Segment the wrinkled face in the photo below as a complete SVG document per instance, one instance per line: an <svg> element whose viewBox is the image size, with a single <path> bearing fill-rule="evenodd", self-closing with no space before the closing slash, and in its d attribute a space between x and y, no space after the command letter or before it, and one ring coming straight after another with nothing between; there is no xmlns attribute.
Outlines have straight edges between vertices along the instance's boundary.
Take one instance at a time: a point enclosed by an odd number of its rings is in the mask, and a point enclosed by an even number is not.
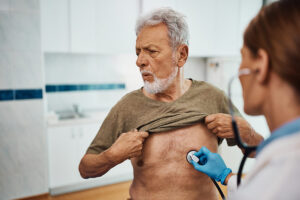
<svg viewBox="0 0 300 200"><path fill-rule="evenodd" d="M136 64L139 68L141 72L145 85L146 90L151 93L156 93L161 92L167 88L172 82L176 76L178 69L175 63L173 56L173 49L171 48L166 25L162 24L159 24L154 26L147 26L142 29L139 34L136 41L136 52L137 56ZM151 87L157 87L157 89L151 90ZM149 85L150 89L148 91L147 88Z"/></svg>
<svg viewBox="0 0 300 200"><path fill-rule="evenodd" d="M257 63L257 59L253 57L253 56L248 48L244 45L241 50L242 59L241 62L239 70L247 68L251 69L252 73L248 75L244 75L239 77L242 86L243 92L244 106L244 112L250 115L257 115L261 113L260 107L261 101L261 96L260 89L255 77L256 73L255 74Z"/></svg>

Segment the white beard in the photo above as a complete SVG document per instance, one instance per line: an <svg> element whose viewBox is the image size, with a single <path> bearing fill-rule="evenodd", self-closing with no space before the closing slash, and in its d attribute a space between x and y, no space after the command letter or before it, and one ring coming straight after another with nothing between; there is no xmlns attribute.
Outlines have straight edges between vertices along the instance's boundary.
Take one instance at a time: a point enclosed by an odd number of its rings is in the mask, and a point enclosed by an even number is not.
<svg viewBox="0 0 300 200"><path fill-rule="evenodd" d="M160 79L155 76L156 75L151 72L146 70L142 70L141 73L145 73L145 72L150 74L153 76L154 80L153 82L145 81L144 82L144 88L147 92L151 94L155 94L160 93L168 89L177 75L178 71L178 67L175 67L173 71L170 75L170 76L164 79Z"/></svg>

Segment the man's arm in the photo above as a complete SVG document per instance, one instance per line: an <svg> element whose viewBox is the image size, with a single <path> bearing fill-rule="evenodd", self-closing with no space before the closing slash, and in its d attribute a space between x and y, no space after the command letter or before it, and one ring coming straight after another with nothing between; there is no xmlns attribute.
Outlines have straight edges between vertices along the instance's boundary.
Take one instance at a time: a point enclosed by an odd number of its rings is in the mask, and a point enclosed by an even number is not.
<svg viewBox="0 0 300 200"><path fill-rule="evenodd" d="M127 159L138 156L142 154L143 144L144 140L150 135L146 132L139 132L136 130L134 131L121 134L119 138L115 142L112 146L105 151L99 154L86 154L82 159L79 165L79 170L82 177L85 178L98 177L103 175L113 167L116 165L121 163Z"/></svg>
<svg viewBox="0 0 300 200"><path fill-rule="evenodd" d="M229 114L217 113L219 114L214 114L210 115L205 118L205 123L208 129L219 137L222 138L234 138L234 134L232 128L231 120L231 116ZM238 127L242 141L249 145L254 146L259 145L264 139L261 135L254 131L254 130L251 126L246 120L241 117L235 117ZM251 153L249 157L253 157L256 155ZM241 149L243 153L244 153L244 149Z"/></svg>

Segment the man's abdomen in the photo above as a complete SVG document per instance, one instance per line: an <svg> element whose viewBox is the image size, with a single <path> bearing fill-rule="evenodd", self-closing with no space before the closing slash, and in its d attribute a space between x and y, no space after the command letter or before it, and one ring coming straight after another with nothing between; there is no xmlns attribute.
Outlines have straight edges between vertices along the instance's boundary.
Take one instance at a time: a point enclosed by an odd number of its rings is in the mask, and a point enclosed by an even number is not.
<svg viewBox="0 0 300 200"><path fill-rule="evenodd" d="M171 131L150 135L145 142L142 156L131 159L134 170L134 179L130 191L132 199L213 199L217 199L217 192L215 187L208 176L195 170L192 165L187 162L186 155L190 150L198 150L203 146L205 146L215 153L217 150L217 139L215 135L207 130L205 126L201 124L195 125Z"/></svg>

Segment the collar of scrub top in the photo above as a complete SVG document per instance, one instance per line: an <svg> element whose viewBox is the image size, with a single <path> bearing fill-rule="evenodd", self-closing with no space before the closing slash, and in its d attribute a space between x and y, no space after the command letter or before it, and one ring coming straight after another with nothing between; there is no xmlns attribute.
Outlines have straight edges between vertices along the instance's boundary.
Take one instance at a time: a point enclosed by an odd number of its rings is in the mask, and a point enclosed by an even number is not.
<svg viewBox="0 0 300 200"><path fill-rule="evenodd" d="M264 148L269 144L275 140L279 139L279 138L295 134L300 132L300 117L286 123L271 133L271 136L261 143L258 147L257 152L256 150L256 155L258 155L262 150Z"/></svg>

